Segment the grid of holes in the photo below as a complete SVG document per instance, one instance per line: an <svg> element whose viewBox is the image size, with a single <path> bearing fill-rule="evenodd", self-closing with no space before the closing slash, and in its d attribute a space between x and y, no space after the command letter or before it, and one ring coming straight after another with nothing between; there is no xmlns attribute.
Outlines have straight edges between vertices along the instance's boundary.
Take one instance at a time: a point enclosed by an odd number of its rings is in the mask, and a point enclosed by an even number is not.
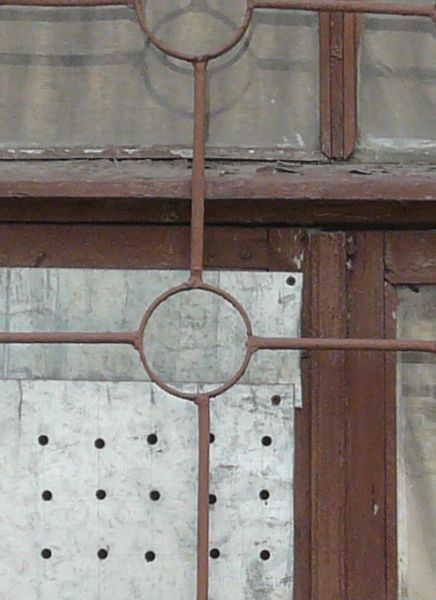
<svg viewBox="0 0 436 600"><path fill-rule="evenodd" d="M259 492L259 499L267 503L271 496L269 489L261 489ZM150 563L156 561L156 553L152 550L147 550L144 555L146 562ZM157 445L159 440L156 433L150 433L147 437L147 443L152 446ZM261 439L261 444L265 447L270 447L274 441L270 435L264 435ZM110 554L106 548L100 548L97 552L97 557L101 560L106 560ZM98 438L94 441L94 445L97 450L103 450L107 444L103 438ZM48 435L42 434L38 436L38 442L40 446L47 446L50 442ZM46 560L52 558L53 554L51 548L43 548L41 551L41 557ZM271 557L271 552L267 549L262 549L259 554L261 561L268 561ZM151 490L149 496L151 501L156 502L161 499L161 493L157 490ZM53 493L49 490L44 490L41 495L42 499L47 502L53 500ZM96 498L101 501L107 498L107 492L103 489L98 489L95 493ZM210 559L218 559L221 553L219 548L211 548L210 553ZM281 396L277 395L272 395L271 402L273 406L279 406L281 402ZM209 504L213 505L217 503L218 499L216 495L212 493L209 496ZM215 441L215 435L211 432L209 440L212 445Z"/></svg>

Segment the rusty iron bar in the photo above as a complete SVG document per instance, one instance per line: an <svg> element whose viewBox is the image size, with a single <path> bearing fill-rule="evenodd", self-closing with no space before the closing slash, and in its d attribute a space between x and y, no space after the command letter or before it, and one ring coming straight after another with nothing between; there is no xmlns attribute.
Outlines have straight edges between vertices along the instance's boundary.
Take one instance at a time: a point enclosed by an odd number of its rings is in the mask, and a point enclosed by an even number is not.
<svg viewBox="0 0 436 600"><path fill-rule="evenodd" d="M436 9L436 4L422 3L406 3L402 1L385 1L375 2L372 0L266 0L250 0L249 5L254 9L298 10L308 11L323 12L368 13L366 14L389 14L403 16L408 16L429 17L435 19Z"/></svg>
<svg viewBox="0 0 436 600"><path fill-rule="evenodd" d="M321 12L335 12L381 14L389 14L407 16L419 16L435 18L436 6L427 3L409 4L403 2L389 1L374 2L373 0L248 0L246 17L243 21L250 20L252 11L256 9L297 10ZM131 8L139 8L139 0L0 0L0 6L16 6L65 7L110 6L116 5L121 6L125 5ZM245 23L237 33L245 33L246 28ZM143 10L141 10L141 20L144 20ZM149 37L151 33L147 30ZM230 49L226 47L223 51Z"/></svg>
<svg viewBox="0 0 436 600"><path fill-rule="evenodd" d="M140 26L143 31L154 45L167 55L181 60L193 63L200 62L206 62L210 60L221 56L237 45L244 36L250 24L253 12L253 10L247 0L245 13L241 24L234 32L230 40L218 49L202 55L194 55L179 51L171 47L157 36L148 26L143 5L143 0L131 0Z"/></svg>
<svg viewBox="0 0 436 600"><path fill-rule="evenodd" d="M204 231L205 209L205 166L206 142L207 88L207 61L194 63L194 119L193 142L193 156L191 182L191 242L190 261L191 283L196 285L201 283L204 260Z"/></svg>
<svg viewBox="0 0 436 600"><path fill-rule="evenodd" d="M24 6L47 7L65 7L69 8L80 7L117 6L127 6L133 9L133 0L64 0L0 0L0 6Z"/></svg>
<svg viewBox="0 0 436 600"><path fill-rule="evenodd" d="M139 332L0 332L0 344L102 344L124 344L133 346L137 348L140 341L140 336Z"/></svg>
<svg viewBox="0 0 436 600"><path fill-rule="evenodd" d="M249 354L262 350L335 350L401 352L417 352L436 353L436 341L431 340L359 338L288 338L255 336L249 333L247 340L247 346ZM0 332L0 344L89 344L98 345L117 344L130 345L138 349L142 342L143 328L142 324L140 330L131 332ZM150 370L151 378L162 387L162 381ZM179 397L196 400L193 394L187 393ZM175 293L190 289L180 287ZM206 290L210 287L203 284L199 287ZM213 293L217 293L217 289L213 288ZM227 385L222 391L228 389ZM228 295L223 296L226 300Z"/></svg>
<svg viewBox="0 0 436 600"><path fill-rule="evenodd" d="M256 336L249 336L248 341L248 347L254 352L261 350L333 350L399 352L421 352L436 353L436 341L416 340L387 339L331 338L275 338Z"/></svg>
<svg viewBox="0 0 436 600"><path fill-rule="evenodd" d="M210 476L210 398L206 395L201 395L195 400L198 407L198 429L199 433L198 454L198 496L197 519L197 593L196 600L208 600L209 558L209 498Z"/></svg>

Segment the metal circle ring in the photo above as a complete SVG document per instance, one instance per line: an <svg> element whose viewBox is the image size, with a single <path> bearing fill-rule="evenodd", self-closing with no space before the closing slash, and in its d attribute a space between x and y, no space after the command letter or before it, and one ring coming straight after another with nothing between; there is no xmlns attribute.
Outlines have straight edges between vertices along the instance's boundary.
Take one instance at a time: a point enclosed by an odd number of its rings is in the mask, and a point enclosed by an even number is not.
<svg viewBox="0 0 436 600"><path fill-rule="evenodd" d="M245 325L247 333L247 339L253 335L252 326L249 317L242 305L229 293L211 284L203 283L193 285L189 282L177 286L169 289L156 298L156 299L147 309L141 322L138 332L139 339L138 350L144 367L152 382L156 383L161 389L174 396L184 399L194 401L198 398L199 394L192 392L185 392L177 389L168 384L158 375L154 371L147 360L146 351L144 347L144 336L147 325L157 308L167 300L175 295L191 291L202 290L213 294L223 299L231 305L238 313ZM203 394L201 394L210 398L215 397L225 392L238 382L245 372L249 364L251 358L252 352L247 344L246 352L241 365L232 377L218 387Z"/></svg>
<svg viewBox="0 0 436 600"><path fill-rule="evenodd" d="M214 51L200 55L193 55L178 51L171 48L166 44L154 33L149 29L141 0L133 0L133 6L140 26L143 31L151 42L165 54L174 58L191 63L202 62L207 62L223 55L232 49L243 38L249 27L253 13L253 8L250 1L247 1L247 5L241 25L234 33L231 39L221 47Z"/></svg>

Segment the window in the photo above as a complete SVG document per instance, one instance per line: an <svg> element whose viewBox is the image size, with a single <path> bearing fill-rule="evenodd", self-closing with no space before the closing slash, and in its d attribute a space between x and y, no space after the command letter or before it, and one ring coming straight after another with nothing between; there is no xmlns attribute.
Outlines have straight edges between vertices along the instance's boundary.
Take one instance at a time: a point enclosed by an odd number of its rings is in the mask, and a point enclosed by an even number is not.
<svg viewBox="0 0 436 600"><path fill-rule="evenodd" d="M235 47L219 59L184 61L160 53L138 29L133 6L105 6L94 7L2 7L0 15L35 34L26 56L21 56L22 43L4 58L5 77L12 82L0 126L6 130L0 173L2 263L7 267L191 268L188 289L201 288L203 267L284 271L297 282L294 272L304 271L304 334L314 337L365 338L365 352L342 352L339 341L326 353L310 352L302 357L305 402L295 413L295 551L293 600L352 598L356 600L402 600L404 571L398 575L397 482L394 361L391 356L369 351L388 347L374 338L396 338L392 320L396 285L413 283L392 278L393 228L434 227L435 176L432 165L403 165L404 157L425 162L432 156L431 118L424 132L421 119L408 117L407 132L391 103L385 104L388 117L369 119L369 99L373 66L369 67L372 16L359 44L364 10L401 14L402 23L412 16L427 24L434 15L433 6L401 2L371 6L363 0L347 5L331 0L297 7L314 9L303 13L288 10L288 3L255 0L250 28ZM174 43L209 44L243 16L245 3L192 3L177 14L185 35L178 35L170 3L133 5L140 19L144 10L152 31ZM206 432L208 397L196 397L200 422L200 536L198 552L198 600L207 600L208 557L216 562L220 548L207 546L209 497L207 460L211 438ZM292 345L281 335L272 342L248 334L248 350ZM425 91L418 95L432 107L432 83L424 71ZM136 332L127 332L125 344L139 348ZM145 563L156 563L157 552L151 547L144 554ZM270 562L270 549L263 547L256 560ZM12 46L24 33L4 34ZM40 551L43 561L53 558L48 545ZM252 586L263 586L256 564ZM101 547L97 559L108 560L110 549ZM33 82L38 93L22 93ZM320 52L319 64L314 57L318 36ZM106 441L99 436L95 448L102 449ZM144 56L147 73L137 67ZM46 53L33 58L34 46ZM210 24L199 27L198 14ZM400 165L379 162L385 156ZM32 341L48 341L34 332ZM80 341L80 331L66 342ZM194 115L194 148L190 142ZM224 5L230 9L225 19L221 13ZM114 45L116 30L121 47ZM386 88L395 84L386 76ZM113 65L120 74L109 75Z"/></svg>

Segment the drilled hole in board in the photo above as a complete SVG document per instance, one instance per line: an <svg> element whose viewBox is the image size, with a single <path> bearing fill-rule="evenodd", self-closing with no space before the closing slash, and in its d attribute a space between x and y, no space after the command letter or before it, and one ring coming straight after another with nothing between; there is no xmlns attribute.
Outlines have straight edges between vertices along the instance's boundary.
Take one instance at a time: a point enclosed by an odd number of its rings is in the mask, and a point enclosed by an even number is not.
<svg viewBox="0 0 436 600"><path fill-rule="evenodd" d="M156 554L152 551L147 551L145 554L145 559L147 562L151 562L155 561L156 557Z"/></svg>
<svg viewBox="0 0 436 600"><path fill-rule="evenodd" d="M220 550L215 548L210 551L210 557L213 559L218 559L220 556Z"/></svg>
<svg viewBox="0 0 436 600"><path fill-rule="evenodd" d="M153 445L157 444L158 440L158 436L157 435L153 433L148 435L147 440L148 444Z"/></svg>
<svg viewBox="0 0 436 600"><path fill-rule="evenodd" d="M211 444L215 442L215 436L212 432L210 435L210 442Z"/></svg>
<svg viewBox="0 0 436 600"><path fill-rule="evenodd" d="M100 560L104 560L107 559L108 555L108 551L105 549L99 549L97 553L97 555Z"/></svg>
<svg viewBox="0 0 436 600"><path fill-rule="evenodd" d="M101 438L99 438L95 440L94 444L97 449L101 449L105 447L105 441Z"/></svg>
<svg viewBox="0 0 436 600"><path fill-rule="evenodd" d="M106 498L107 494L105 490L101 489L100 489L96 491L96 495L97 499L102 500Z"/></svg>
<svg viewBox="0 0 436 600"><path fill-rule="evenodd" d="M270 559L271 555L269 551L267 550L262 550L260 553L260 558L264 561L266 561Z"/></svg>
<svg viewBox="0 0 436 600"><path fill-rule="evenodd" d="M289 286L294 286L296 283L296 278L292 276L289 276L286 281L286 284Z"/></svg>
<svg viewBox="0 0 436 600"><path fill-rule="evenodd" d="M276 406L280 405L281 401L282 400L280 395L273 395L271 399L271 401L272 405Z"/></svg>
<svg viewBox="0 0 436 600"><path fill-rule="evenodd" d="M272 442L272 438L269 436L266 436L262 437L262 444L265 446L271 446Z"/></svg>
<svg viewBox="0 0 436 600"><path fill-rule="evenodd" d="M153 501L158 501L161 497L160 491L154 490L150 492L150 499Z"/></svg>
<svg viewBox="0 0 436 600"><path fill-rule="evenodd" d="M52 551L49 549L46 548L42 550L41 553L42 558L46 559L50 559L52 556Z"/></svg>
<svg viewBox="0 0 436 600"><path fill-rule="evenodd" d="M268 500L270 497L270 493L268 490L264 489L260 491L259 496L262 500Z"/></svg>
<svg viewBox="0 0 436 600"><path fill-rule="evenodd" d="M48 490L44 490L41 495L43 499L43 500L47 501L51 501L53 496L52 492Z"/></svg>
<svg viewBox="0 0 436 600"><path fill-rule="evenodd" d="M214 504L217 502L217 498L215 494L210 494L209 497L209 504L213 505Z"/></svg>
<svg viewBox="0 0 436 600"><path fill-rule="evenodd" d="M49 439L47 435L40 435L38 438L38 443L42 446L46 445L49 443Z"/></svg>

